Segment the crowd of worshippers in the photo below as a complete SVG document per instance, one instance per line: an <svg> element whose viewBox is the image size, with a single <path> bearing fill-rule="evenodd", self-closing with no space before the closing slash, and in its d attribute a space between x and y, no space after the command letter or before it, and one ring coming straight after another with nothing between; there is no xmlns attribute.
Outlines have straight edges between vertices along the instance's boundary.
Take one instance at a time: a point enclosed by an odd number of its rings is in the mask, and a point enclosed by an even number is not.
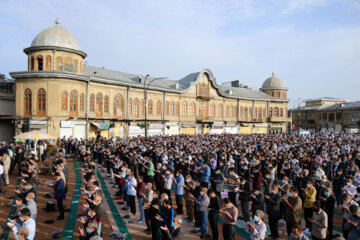
<svg viewBox="0 0 360 240"><path fill-rule="evenodd" d="M289 239L332 239L337 236L333 231L334 210L343 212L342 234L345 239L360 239L360 211L359 207L360 195L360 134L332 133L325 134L321 133L309 135L272 134L266 135L235 135L231 134L211 135L188 135L140 137L126 139L114 138L109 140L101 138L85 141L73 139L65 140L67 151L75 153L84 166L83 172L85 181L83 192L88 203L83 206L90 217L88 221L82 220L87 232L95 231L93 219L98 224L97 231L100 236L104 229L104 207L101 202L102 192L96 179L95 172L97 168L104 168L118 189L116 196L123 197L125 205L122 209L130 212L122 217L146 224L146 233L151 234L152 240L171 239L184 239L184 231L181 226L183 222L193 224L192 233L200 233L200 238L217 240L219 236L218 223L221 217L223 238L229 240L235 239L237 220L243 220L251 239L280 238L279 222L286 222L285 236ZM266 219L271 236L266 236L267 230ZM139 219L134 219L137 211L141 214ZM84 228L81 233L86 235Z"/></svg>
<svg viewBox="0 0 360 240"><path fill-rule="evenodd" d="M9 203L9 207L16 207L16 212L8 217L6 226L11 229L16 240L31 240L35 239L36 231L36 222L38 210L37 200L39 167L47 157L48 145L47 141L39 141L34 149L34 142L29 144L21 143L9 143L4 142L0 144L0 193L5 193L5 191L13 191L15 194L14 199L14 203ZM58 220L64 220L64 210L62 202L65 198L67 175L67 170L63 146L58 147L57 152L51 172L55 179L52 186L54 190L54 197L57 201L60 214ZM10 183L10 176L18 176L11 179L17 181L12 184L19 186L15 189L7 188ZM59 187L59 182L63 183Z"/></svg>

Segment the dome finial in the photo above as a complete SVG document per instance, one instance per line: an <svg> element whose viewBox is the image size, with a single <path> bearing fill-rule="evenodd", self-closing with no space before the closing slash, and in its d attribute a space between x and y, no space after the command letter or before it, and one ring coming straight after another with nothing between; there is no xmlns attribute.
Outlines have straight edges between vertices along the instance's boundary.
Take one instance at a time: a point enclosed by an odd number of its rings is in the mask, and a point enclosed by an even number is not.
<svg viewBox="0 0 360 240"><path fill-rule="evenodd" d="M60 21L58 17L57 18L55 22L56 26L60 25Z"/></svg>
<svg viewBox="0 0 360 240"><path fill-rule="evenodd" d="M272 73L272 77L274 77L275 76L273 71Z"/></svg>

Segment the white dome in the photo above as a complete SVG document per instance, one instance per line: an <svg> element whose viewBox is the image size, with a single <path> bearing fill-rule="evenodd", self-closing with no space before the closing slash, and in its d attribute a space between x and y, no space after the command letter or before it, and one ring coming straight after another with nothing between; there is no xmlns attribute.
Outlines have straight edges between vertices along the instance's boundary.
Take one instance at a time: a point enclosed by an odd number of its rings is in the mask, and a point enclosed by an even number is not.
<svg viewBox="0 0 360 240"><path fill-rule="evenodd" d="M62 27L61 28L57 22L56 26L48 28L42 31L36 36L32 42L31 47L46 46L54 46L68 48L76 50L80 50L80 47L78 42L76 38L68 31Z"/></svg>
<svg viewBox="0 0 360 240"><path fill-rule="evenodd" d="M262 86L262 90L287 90L286 86L285 85L279 78L275 77L274 72L271 77L265 80Z"/></svg>

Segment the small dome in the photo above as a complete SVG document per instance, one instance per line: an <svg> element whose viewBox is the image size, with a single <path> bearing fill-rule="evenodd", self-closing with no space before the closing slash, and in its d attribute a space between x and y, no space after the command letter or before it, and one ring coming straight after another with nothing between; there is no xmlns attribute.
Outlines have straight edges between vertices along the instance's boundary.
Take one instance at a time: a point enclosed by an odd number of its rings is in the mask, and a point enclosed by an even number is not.
<svg viewBox="0 0 360 240"><path fill-rule="evenodd" d="M58 19L56 22L56 26L48 28L42 31L36 36L32 42L31 47L44 46L55 46L59 47L70 48L76 50L80 50L80 47L78 42L76 38L68 31L62 27L59 26L60 23Z"/></svg>
<svg viewBox="0 0 360 240"><path fill-rule="evenodd" d="M262 90L287 90L286 86L285 85L279 78L275 77L274 73L272 73L272 76L264 81L263 85L262 86Z"/></svg>

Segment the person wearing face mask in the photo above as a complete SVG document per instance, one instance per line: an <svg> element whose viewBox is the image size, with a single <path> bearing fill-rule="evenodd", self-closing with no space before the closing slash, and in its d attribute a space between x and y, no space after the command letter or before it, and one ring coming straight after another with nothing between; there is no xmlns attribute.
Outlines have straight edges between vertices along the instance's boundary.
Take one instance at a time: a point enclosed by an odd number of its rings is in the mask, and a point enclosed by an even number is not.
<svg viewBox="0 0 360 240"><path fill-rule="evenodd" d="M335 203L335 197L333 196L332 189L330 188L326 188L324 192L324 197L320 197L324 211L327 213L328 217L328 226L333 226L333 219ZM333 234L333 230L332 227L329 227L328 230L328 238L331 239L332 239Z"/></svg>
<svg viewBox="0 0 360 240"><path fill-rule="evenodd" d="M85 231L83 228L79 228L80 234L79 240L102 240L102 239L99 235L97 230L98 226L98 223L95 221L90 221L87 226Z"/></svg>
<svg viewBox="0 0 360 240"><path fill-rule="evenodd" d="M20 192L20 190L15 190L15 193L17 193L19 197L20 198L21 198L23 203L26 204L27 204L26 196L30 193L30 192L34 194L35 198L33 199L36 199L36 189L33 187L35 183L34 179L29 181L25 183L24 191Z"/></svg>
<svg viewBox="0 0 360 240"><path fill-rule="evenodd" d="M221 207L221 199L216 195L214 190L210 188L209 192L210 202L208 207L209 213L209 219L212 235L212 240L218 240L218 234L219 236L218 227L219 211Z"/></svg>
<svg viewBox="0 0 360 240"><path fill-rule="evenodd" d="M186 182L184 186L185 194L186 213L187 216L186 221L192 223L194 219L194 203L192 199L195 187L195 182L191 179L190 175L187 175L186 178Z"/></svg>
<svg viewBox="0 0 360 240"><path fill-rule="evenodd" d="M302 233L302 229L300 224L296 224L292 227L292 231L290 235L289 236L288 240L309 240L309 238L303 234Z"/></svg>
<svg viewBox="0 0 360 240"><path fill-rule="evenodd" d="M15 237L16 236L17 236L18 231L22 228L27 228L29 233L28 235L28 239L31 240L32 240L35 238L36 228L36 224L35 220L31 218L31 211L27 208L25 208L20 211L20 218L22 222L23 222L21 226L16 226L16 220L12 220L11 222L7 224L11 229Z"/></svg>
<svg viewBox="0 0 360 240"><path fill-rule="evenodd" d="M248 221L247 224L248 228L249 226L250 238L252 240L263 240L265 239L266 231L266 224L263 222L264 212L260 210L257 210L255 216L254 215L254 220L251 225Z"/></svg>
<svg viewBox="0 0 360 240"><path fill-rule="evenodd" d="M304 189L302 188L303 195L305 199L304 206L304 217L306 222L306 226L307 228L311 227L311 222L308 220L312 218L313 212L313 203L315 202L316 194L316 190L312 183L311 179L310 181L307 182L307 187Z"/></svg>
<svg viewBox="0 0 360 240"><path fill-rule="evenodd" d="M223 215L223 239L230 240L234 240L235 238L235 224L238 217L238 209L232 203L229 198L225 198L224 201L224 208L218 211Z"/></svg>
<svg viewBox="0 0 360 240"><path fill-rule="evenodd" d="M312 228L311 232L313 240L324 240L326 239L328 224L328 217L327 213L322 210L320 201L315 201L313 204L313 215L311 219L307 220L312 223Z"/></svg>
<svg viewBox="0 0 360 240"><path fill-rule="evenodd" d="M360 239L360 233L359 229L360 221L360 210L359 206L353 205L351 205L350 208L351 215L349 217L346 223L345 224L345 229L348 234L348 240L356 240Z"/></svg>
<svg viewBox="0 0 360 240"><path fill-rule="evenodd" d="M176 174L176 178L174 179L175 191L176 203L177 207L176 212L181 215L183 214L183 200L184 188L183 186L185 181L181 170L177 170L179 171Z"/></svg>
<svg viewBox="0 0 360 240"><path fill-rule="evenodd" d="M275 239L279 238L278 223L279 219L281 219L281 211L280 207L281 201L281 196L279 192L278 185L273 185L272 188L271 192L269 195L265 195L265 199L267 206L267 211L269 219L269 225L271 233L271 237ZM292 192L290 192L288 196L292 196Z"/></svg>
<svg viewBox="0 0 360 240"><path fill-rule="evenodd" d="M356 187L352 184L352 180L351 178L347 178L347 180L346 184L343 188L342 191L343 189L343 193L347 193L348 194L352 197L354 197L356 193Z"/></svg>
<svg viewBox="0 0 360 240"><path fill-rule="evenodd" d="M348 233L345 228L345 224L348 220L349 217L351 213L350 210L350 206L354 205L358 206L357 202L353 200L351 196L349 194L345 193L343 196L343 203L340 207L343 213L343 234L344 238L347 238Z"/></svg>
<svg viewBox="0 0 360 240"><path fill-rule="evenodd" d="M208 225L207 221L208 217L208 207L210 200L208 196L207 195L207 189L206 187L202 187L201 190L200 195L196 200L194 196L193 198L194 202L195 202L198 215L198 220L199 218L201 237L202 237L208 234Z"/></svg>
<svg viewBox="0 0 360 240"><path fill-rule="evenodd" d="M298 192L297 188L293 187L290 187L289 195L287 199L283 197L282 200L285 206L285 216L287 231L288 235L290 235L292 230L292 227L296 224L301 224L302 218L302 201L300 197L298 196ZM292 194L290 194L291 191Z"/></svg>
<svg viewBox="0 0 360 240"><path fill-rule="evenodd" d="M235 173L234 168L230 168L232 169L229 169L229 175L227 179L228 189L228 194L229 198L236 207L237 205L236 200L236 196L239 185L239 178Z"/></svg>
<svg viewBox="0 0 360 240"><path fill-rule="evenodd" d="M164 193L166 193L169 197L169 201L172 206L171 195L171 188L174 177L173 179L173 175L170 169L167 169L164 174L163 176L164 182Z"/></svg>
<svg viewBox="0 0 360 240"><path fill-rule="evenodd" d="M241 208L242 216L246 222L250 220L249 208L250 206L250 187L249 183L244 179L246 178L241 178L240 182L239 193L239 197Z"/></svg>
<svg viewBox="0 0 360 240"><path fill-rule="evenodd" d="M65 198L65 185L64 181L61 177L59 172L57 172L54 174L56 181L57 182L53 185L54 193L54 197L57 201L57 206L59 210L60 214L57 220L63 220L64 218L64 210L63 201Z"/></svg>
<svg viewBox="0 0 360 240"><path fill-rule="evenodd" d="M337 172L337 174L334 173L334 181L333 179L334 187L334 192L336 200L338 206L342 205L343 201L342 193L342 189L345 184L345 176L343 173L342 169L338 169Z"/></svg>
<svg viewBox="0 0 360 240"><path fill-rule="evenodd" d="M35 194L33 192L29 192L26 197L26 206L31 212L31 218L35 220L36 222L37 212L37 205L35 201L34 200ZM22 204L22 200L20 199L16 200L16 202L18 206Z"/></svg>
<svg viewBox="0 0 360 240"><path fill-rule="evenodd" d="M215 185L214 189L217 196L220 197L221 197L221 192L222 192L224 188L225 178L223 174L222 173L220 168L216 168L215 174L213 178L213 181Z"/></svg>
<svg viewBox="0 0 360 240"><path fill-rule="evenodd" d="M256 189L253 191L254 192L250 194L252 202L252 208L253 216L254 216L256 211L258 210L265 211L265 206L264 197L260 190L258 189Z"/></svg>
<svg viewBox="0 0 360 240"><path fill-rule="evenodd" d="M167 226L161 226L160 228L163 232L164 239L169 240L181 240L184 238L184 234L182 229L181 226L182 222L182 218L180 216L176 216L173 220L174 224L174 226L172 230L169 230Z"/></svg>

